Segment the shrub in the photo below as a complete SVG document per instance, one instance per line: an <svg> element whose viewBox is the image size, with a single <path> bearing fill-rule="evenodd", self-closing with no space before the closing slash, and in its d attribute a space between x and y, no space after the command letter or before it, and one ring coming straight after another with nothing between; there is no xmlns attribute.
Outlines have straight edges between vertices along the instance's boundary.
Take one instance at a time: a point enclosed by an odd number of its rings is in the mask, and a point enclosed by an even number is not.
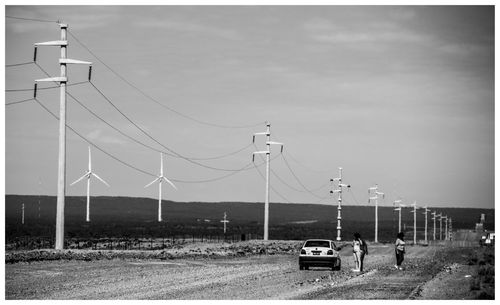
<svg viewBox="0 0 500 305"><path fill-rule="evenodd" d="M473 278L470 285L470 290L474 291L475 290L480 290L481 287L479 278Z"/></svg>

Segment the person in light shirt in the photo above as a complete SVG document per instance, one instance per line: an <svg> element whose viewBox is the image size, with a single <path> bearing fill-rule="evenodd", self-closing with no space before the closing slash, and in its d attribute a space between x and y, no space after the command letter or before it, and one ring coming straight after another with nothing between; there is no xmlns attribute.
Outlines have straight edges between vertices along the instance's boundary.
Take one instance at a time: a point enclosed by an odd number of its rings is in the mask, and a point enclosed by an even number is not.
<svg viewBox="0 0 500 305"><path fill-rule="evenodd" d="M367 253L367 246L365 242L361 237L359 233L355 232L357 233L354 233L354 239L352 243L353 249L353 255L355 264L355 268L351 271L358 272L362 272L363 270L363 264L364 256L369 253Z"/></svg>
<svg viewBox="0 0 500 305"><path fill-rule="evenodd" d="M397 235L397 238L395 244L396 263L395 268L399 270L403 269L401 265L404 259L405 249L404 233L400 231Z"/></svg>

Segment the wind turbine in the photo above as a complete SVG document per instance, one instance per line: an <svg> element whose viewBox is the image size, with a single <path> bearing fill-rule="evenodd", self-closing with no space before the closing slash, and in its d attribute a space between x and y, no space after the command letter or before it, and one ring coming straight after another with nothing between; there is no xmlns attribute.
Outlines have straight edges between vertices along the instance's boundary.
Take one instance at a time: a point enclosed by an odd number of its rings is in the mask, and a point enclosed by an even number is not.
<svg viewBox="0 0 500 305"><path fill-rule="evenodd" d="M91 156L90 145L88 148L89 153L89 157L88 170L84 175L75 181L71 184L69 185L71 186L77 183L82 180L82 179L87 178L87 196L86 217L86 221L90 223L89 213L90 215L90 180L91 176L95 177L109 187L111 186L96 174L92 172L91 165Z"/></svg>
<svg viewBox="0 0 500 305"><path fill-rule="evenodd" d="M158 213L158 222L162 222L162 209L161 205L162 191L162 182L164 181L171 185L173 188L177 190L177 188L170 180L163 176L163 153L161 153L160 156L160 175L154 180L150 183L145 186L145 188L149 187L149 186L158 181L159 188L159 192Z"/></svg>

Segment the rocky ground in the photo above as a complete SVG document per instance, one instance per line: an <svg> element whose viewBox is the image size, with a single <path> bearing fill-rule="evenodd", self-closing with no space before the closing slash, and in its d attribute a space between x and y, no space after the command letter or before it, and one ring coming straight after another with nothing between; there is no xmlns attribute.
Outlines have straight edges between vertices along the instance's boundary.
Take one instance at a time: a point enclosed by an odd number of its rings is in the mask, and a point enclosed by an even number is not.
<svg viewBox="0 0 500 305"><path fill-rule="evenodd" d="M370 245L370 252L365 261L365 271L361 274L352 272L353 264L351 249L347 247L341 250L342 266L341 271L332 271L326 268L313 268L301 271L298 267L298 252L301 242L268 241L253 241L231 244L187 244L181 247L157 251L50 251L6 252L6 299L220 299L466 299L477 298L477 292L471 291L471 283L477 274L477 266L470 263L470 258L474 253L474 248L409 247L403 270L395 270L393 248L389 245Z"/></svg>

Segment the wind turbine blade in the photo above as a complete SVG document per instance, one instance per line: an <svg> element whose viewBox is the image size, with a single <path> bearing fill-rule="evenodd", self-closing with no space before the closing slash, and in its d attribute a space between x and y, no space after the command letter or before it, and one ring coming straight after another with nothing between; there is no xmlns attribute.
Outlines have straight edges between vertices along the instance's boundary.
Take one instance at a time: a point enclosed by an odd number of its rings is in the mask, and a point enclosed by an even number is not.
<svg viewBox="0 0 500 305"><path fill-rule="evenodd" d="M88 169L90 173L91 171L91 155L90 146L88 147L89 155L89 160Z"/></svg>
<svg viewBox="0 0 500 305"><path fill-rule="evenodd" d="M86 173L81 177L69 185L71 186L77 183L86 177L88 177L89 173L88 171L87 173Z"/></svg>
<svg viewBox="0 0 500 305"><path fill-rule="evenodd" d="M160 170L160 176L163 176L163 153L160 153L160 165L161 163Z"/></svg>
<svg viewBox="0 0 500 305"><path fill-rule="evenodd" d="M174 189L178 190L176 186L168 179L164 177L162 178L166 180L165 181L171 185Z"/></svg>
<svg viewBox="0 0 500 305"><path fill-rule="evenodd" d="M147 188L148 187L160 179L159 177L157 178L150 183L145 186L144 188Z"/></svg>
<svg viewBox="0 0 500 305"><path fill-rule="evenodd" d="M96 174L94 173L91 174L94 176L102 182L109 187L110 187L110 185Z"/></svg>

